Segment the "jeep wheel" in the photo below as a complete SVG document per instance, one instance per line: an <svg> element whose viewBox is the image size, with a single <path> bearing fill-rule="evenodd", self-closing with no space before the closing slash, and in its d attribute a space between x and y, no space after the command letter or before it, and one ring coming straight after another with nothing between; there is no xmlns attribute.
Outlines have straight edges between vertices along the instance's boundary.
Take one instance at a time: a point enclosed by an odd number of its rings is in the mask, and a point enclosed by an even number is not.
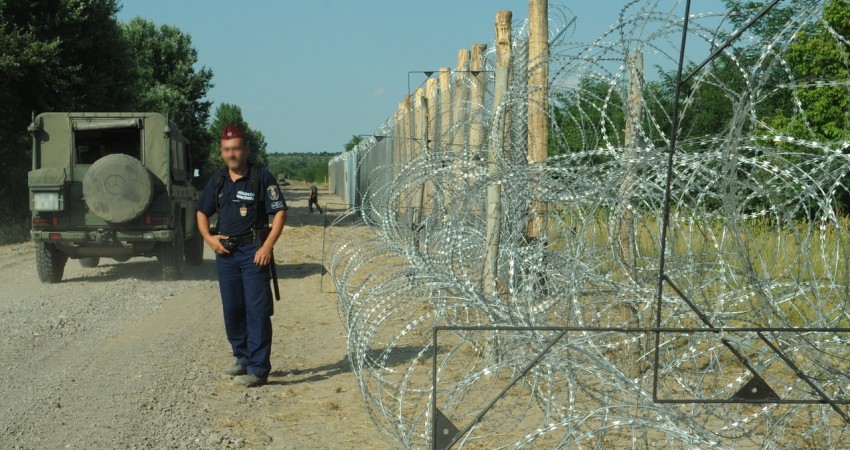
<svg viewBox="0 0 850 450"><path fill-rule="evenodd" d="M202 265L205 242L198 232L193 238L186 240L185 245L185 255L186 263L191 266L197 266Z"/></svg>
<svg viewBox="0 0 850 450"><path fill-rule="evenodd" d="M100 257L85 257L79 259L80 265L85 268L93 268L98 266L100 261Z"/></svg>
<svg viewBox="0 0 850 450"><path fill-rule="evenodd" d="M41 282L46 283L58 283L62 278L68 257L53 244L42 242L36 242L36 262L38 277Z"/></svg>
<svg viewBox="0 0 850 450"><path fill-rule="evenodd" d="M155 251L156 257L161 266L162 275L164 280L176 280L181 278L185 261L184 244L184 239L182 227L178 227L175 231L175 237L172 242L164 242L158 243Z"/></svg>

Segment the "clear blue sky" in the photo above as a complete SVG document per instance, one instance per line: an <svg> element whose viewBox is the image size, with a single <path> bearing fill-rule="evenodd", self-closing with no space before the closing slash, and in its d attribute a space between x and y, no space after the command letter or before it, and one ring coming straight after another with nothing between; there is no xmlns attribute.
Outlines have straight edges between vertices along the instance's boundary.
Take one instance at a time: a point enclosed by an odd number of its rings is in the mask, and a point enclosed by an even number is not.
<svg viewBox="0 0 850 450"><path fill-rule="evenodd" d="M397 109L397 104L407 92L407 72L414 70L427 70L455 66L457 49L492 41L495 11L512 10L517 23L527 18L528 0L282 0L227 1L217 0L123 0L119 20L126 21L139 15L160 24L174 25L191 35L202 66L213 69L215 86L208 95L215 104L226 102L239 105L248 123L266 136L270 152L338 152L353 134L369 134ZM565 5L578 17L574 40L589 41L598 36L614 22L625 0L552 0L551 5ZM694 12L717 11L720 0L696 0ZM412 83L415 87L425 76L413 74Z"/></svg>

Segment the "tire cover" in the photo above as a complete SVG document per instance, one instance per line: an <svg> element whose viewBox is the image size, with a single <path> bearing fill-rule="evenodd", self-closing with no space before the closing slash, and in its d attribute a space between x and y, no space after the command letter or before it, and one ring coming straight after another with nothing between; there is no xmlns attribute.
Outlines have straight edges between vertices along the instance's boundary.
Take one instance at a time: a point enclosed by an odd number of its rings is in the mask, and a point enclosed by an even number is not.
<svg viewBox="0 0 850 450"><path fill-rule="evenodd" d="M112 154L99 159L93 164L86 173L83 180L83 196L90 211L109 222L122 223L129 221L137 217L146 210L150 203L153 195L153 184L149 173L139 160L124 154Z"/></svg>

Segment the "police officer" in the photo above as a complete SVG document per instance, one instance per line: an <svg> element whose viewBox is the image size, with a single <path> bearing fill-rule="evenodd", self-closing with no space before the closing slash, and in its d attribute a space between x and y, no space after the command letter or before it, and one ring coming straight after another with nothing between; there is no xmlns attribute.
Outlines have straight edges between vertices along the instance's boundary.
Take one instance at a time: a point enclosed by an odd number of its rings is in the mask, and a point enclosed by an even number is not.
<svg viewBox="0 0 850 450"><path fill-rule="evenodd" d="M249 165L248 160L249 147L242 132L237 126L229 125L221 133L221 156L227 168L212 177L202 192L196 206L198 227L207 245L215 251L226 334L236 361L225 373L235 377L236 383L251 387L266 384L271 368L270 360L272 337L271 317L273 313L268 263L272 262L272 249L284 228L287 206L276 180L268 170ZM217 235L211 231L209 219L214 213L218 214ZM269 229L268 218L272 213L274 218Z"/></svg>

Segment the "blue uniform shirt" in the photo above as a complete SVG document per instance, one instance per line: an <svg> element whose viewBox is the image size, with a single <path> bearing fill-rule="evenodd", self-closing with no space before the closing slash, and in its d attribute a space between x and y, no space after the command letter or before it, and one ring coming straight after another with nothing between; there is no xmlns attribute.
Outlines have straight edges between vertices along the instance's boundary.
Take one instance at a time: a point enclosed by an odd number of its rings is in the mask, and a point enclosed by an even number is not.
<svg viewBox="0 0 850 450"><path fill-rule="evenodd" d="M210 218L216 211L216 190L220 177L224 176L224 181L219 192L218 205L218 212L219 234L227 236L239 236L250 232L259 220L259 227L265 227L268 223L268 215L279 211L288 209L284 198L274 176L266 169L249 166L248 173L233 182L226 171L217 173L209 181L203 190L196 204L196 209ZM260 169L260 174L255 188L251 180L251 172Z"/></svg>

